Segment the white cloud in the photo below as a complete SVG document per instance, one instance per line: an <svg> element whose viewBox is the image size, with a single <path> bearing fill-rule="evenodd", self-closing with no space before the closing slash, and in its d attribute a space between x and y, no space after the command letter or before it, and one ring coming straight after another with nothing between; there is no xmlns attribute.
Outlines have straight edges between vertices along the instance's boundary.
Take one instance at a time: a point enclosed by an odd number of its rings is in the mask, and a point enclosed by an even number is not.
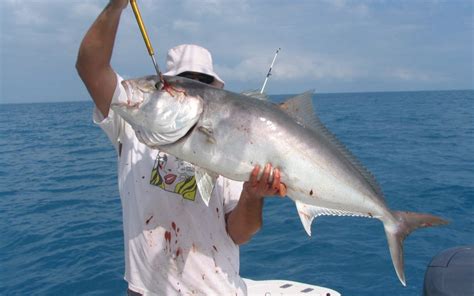
<svg viewBox="0 0 474 296"><path fill-rule="evenodd" d="M285 60L280 67L275 70L275 73L285 79L301 79L305 78L310 79L353 79L362 75L356 71L352 63L348 62L340 61L334 56L325 55L325 56L314 54L303 54L295 55L286 62Z"/></svg>
<svg viewBox="0 0 474 296"><path fill-rule="evenodd" d="M32 26L43 25L47 23L47 19L45 15L41 14L41 11L37 9L37 3L29 3L25 1L15 0L6 0L2 5L2 9L5 13L3 16L11 15L8 19L13 21L15 25L24 26Z"/></svg>
<svg viewBox="0 0 474 296"><path fill-rule="evenodd" d="M194 33L199 32L200 28L200 24L197 22L180 19L173 21L173 26L172 24L173 29L186 32L187 33Z"/></svg>
<svg viewBox="0 0 474 296"><path fill-rule="evenodd" d="M401 68L397 68L392 71L387 73L387 77L392 77L403 81L416 82L440 82L446 79L445 78L445 77L431 73L414 69L407 68L403 68L399 67Z"/></svg>
<svg viewBox="0 0 474 296"><path fill-rule="evenodd" d="M187 0L183 2L183 7L185 11L194 15L201 16L218 15L216 16L228 15L229 13L233 14L237 17L240 16L238 12L245 11L249 8L248 0Z"/></svg>
<svg viewBox="0 0 474 296"><path fill-rule="evenodd" d="M367 4L360 1L337 0L336 0L325 0L325 3L346 14L356 15L357 16L361 17L365 17L369 16L370 12L370 8Z"/></svg>
<svg viewBox="0 0 474 296"><path fill-rule="evenodd" d="M272 70L272 79L284 81L299 80L350 80L367 75L364 70L355 66L355 62L348 62L341 60L334 56L302 52L287 52L280 55L277 59ZM273 56L259 54L244 58L238 63L232 66L217 65L216 67L223 77L244 82L259 79L264 79L272 60Z"/></svg>
<svg viewBox="0 0 474 296"><path fill-rule="evenodd" d="M209 48L213 55L216 69L229 85L240 88L261 83L264 79L276 48L281 46L282 50L274 66L272 80L279 82L278 87L283 90L317 84L321 90L337 91L350 84L352 90L422 88L466 88L472 85L472 33L472 4L461 1L452 2L412 1L333 0L277 1L219 0L138 0L139 5L160 66L164 64L167 49L181 43L195 43ZM52 80L76 75L73 67L79 45L85 33L109 0L0 0L2 72L8 74L2 81L5 92L11 96L16 96L15 83L27 67L34 83L47 84ZM152 67L130 7L123 12L112 63L117 70L133 77L152 73ZM70 90L64 89L57 92L70 97ZM35 95L26 91L24 97Z"/></svg>
<svg viewBox="0 0 474 296"><path fill-rule="evenodd" d="M101 5L96 1L81 1L79 2L74 2L70 4L70 9L72 12L72 14L79 18L99 15L99 14L103 9L103 5Z"/></svg>

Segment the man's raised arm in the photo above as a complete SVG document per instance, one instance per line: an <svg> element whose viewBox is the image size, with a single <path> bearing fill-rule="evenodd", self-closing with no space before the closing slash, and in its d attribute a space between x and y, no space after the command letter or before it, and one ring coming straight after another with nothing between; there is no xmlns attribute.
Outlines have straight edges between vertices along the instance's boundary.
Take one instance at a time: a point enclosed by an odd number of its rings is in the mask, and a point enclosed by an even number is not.
<svg viewBox="0 0 474 296"><path fill-rule="evenodd" d="M76 65L78 73L88 90L97 107L106 118L108 114L114 90L117 82L115 73L110 64L114 43L119 22L122 11L128 4L128 0L111 0L89 29L84 38L79 49Z"/></svg>

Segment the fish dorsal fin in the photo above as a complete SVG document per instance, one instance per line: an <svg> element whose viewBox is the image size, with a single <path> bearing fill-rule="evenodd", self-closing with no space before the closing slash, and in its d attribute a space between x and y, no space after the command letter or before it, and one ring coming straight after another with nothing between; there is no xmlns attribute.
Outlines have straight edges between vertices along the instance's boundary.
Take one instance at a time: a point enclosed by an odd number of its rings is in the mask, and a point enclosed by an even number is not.
<svg viewBox="0 0 474 296"><path fill-rule="evenodd" d="M211 197L212 192L215 186L217 175L202 168L196 167L195 168L195 176L198 189L200 193L201 197L206 205L207 206L209 205L209 201Z"/></svg>
<svg viewBox="0 0 474 296"><path fill-rule="evenodd" d="M291 98L286 101L279 106L281 110L285 112L301 125L312 130L317 133L321 134L331 142L350 162L354 168L362 174L365 179L370 185L376 194L383 200L384 196L380 186L371 172L366 169L360 162L336 137L321 121L314 111L312 100L313 91L307 91L307 92Z"/></svg>
<svg viewBox="0 0 474 296"><path fill-rule="evenodd" d="M316 217L321 216L344 216L365 217L372 217L372 216L359 213L341 210L332 209L310 205L304 203L300 201L295 201L298 213L299 216L305 230L310 237L311 235L311 226L312 222Z"/></svg>
<svg viewBox="0 0 474 296"><path fill-rule="evenodd" d="M241 93L243 95L254 98L265 101L269 101L269 98L267 94L265 93L260 93L260 91L256 90L249 90Z"/></svg>
<svg viewBox="0 0 474 296"><path fill-rule="evenodd" d="M312 126L319 125L320 121L315 115L312 103L312 96L314 91L311 90L291 98L287 100L279 105L280 109L286 113L300 124L300 125L311 128Z"/></svg>

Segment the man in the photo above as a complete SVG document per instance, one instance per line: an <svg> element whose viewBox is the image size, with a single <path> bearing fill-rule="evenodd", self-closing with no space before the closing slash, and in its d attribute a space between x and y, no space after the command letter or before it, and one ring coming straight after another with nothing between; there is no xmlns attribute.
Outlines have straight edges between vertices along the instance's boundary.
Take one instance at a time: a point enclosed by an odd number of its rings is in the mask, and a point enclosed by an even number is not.
<svg viewBox="0 0 474 296"><path fill-rule="evenodd" d="M263 196L268 195L285 195L286 188L280 181L279 169L273 169L274 179L270 182L271 165L266 165L259 180L260 167L256 166L247 182L241 183L218 177L208 208L203 202L198 193L192 165L160 151L151 149L138 141L132 128L110 109L111 102L127 101L127 97L121 83L122 78L114 72L110 64L114 42L122 10L127 6L128 0L112 0L97 18L85 36L80 47L76 67L95 104L94 122L102 128L116 148L118 156L118 182L123 210L123 218L126 270L124 279L128 282L129 294L156 295L194 294L201 295L246 295L246 287L239 275L239 245L248 241L260 229L262 222ZM166 75L179 75L198 80L216 87L224 87L224 81L214 72L210 53L204 48L194 45L182 45L169 50Z"/></svg>

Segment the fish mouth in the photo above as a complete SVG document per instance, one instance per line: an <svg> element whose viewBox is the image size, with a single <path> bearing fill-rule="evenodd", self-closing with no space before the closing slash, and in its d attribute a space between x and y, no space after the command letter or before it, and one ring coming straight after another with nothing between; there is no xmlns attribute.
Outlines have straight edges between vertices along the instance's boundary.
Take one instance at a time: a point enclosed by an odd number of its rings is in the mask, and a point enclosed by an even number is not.
<svg viewBox="0 0 474 296"><path fill-rule="evenodd" d="M120 105L131 108L139 108L143 102L144 101L143 92L139 89L137 87L134 81L132 80L123 80L121 83L125 91L127 100L123 103L118 105Z"/></svg>
<svg viewBox="0 0 474 296"><path fill-rule="evenodd" d="M133 87L131 86L129 81L123 80L121 83L126 93L127 100L129 103L132 99L133 91Z"/></svg>
<svg viewBox="0 0 474 296"><path fill-rule="evenodd" d="M177 176L178 175L172 174L166 174L168 175L164 176L164 180L167 185L170 185L171 184L176 180Z"/></svg>

